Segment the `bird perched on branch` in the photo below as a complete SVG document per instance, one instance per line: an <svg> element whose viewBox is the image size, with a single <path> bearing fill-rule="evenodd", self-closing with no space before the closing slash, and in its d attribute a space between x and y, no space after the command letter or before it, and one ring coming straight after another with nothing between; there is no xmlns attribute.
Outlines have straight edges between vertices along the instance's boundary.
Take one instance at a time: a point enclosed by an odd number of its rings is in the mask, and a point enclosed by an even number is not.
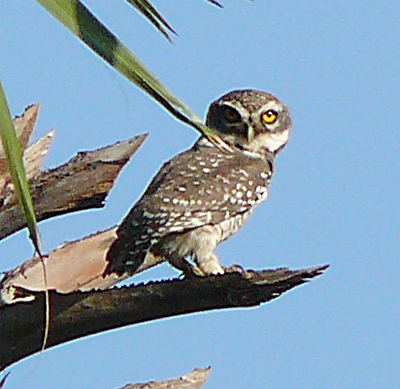
<svg viewBox="0 0 400 389"><path fill-rule="evenodd" d="M291 129L291 119L288 109L272 94L262 91L246 89L229 92L212 103L209 108L206 122L231 148L233 152L222 152L202 135L191 148L177 155L162 166L142 196L122 222L117 231L118 237L111 247L107 255L108 264L105 274L132 275L148 260L157 263L166 261L187 274L194 274L202 276L224 274L224 269L214 251L217 245L237 232L259 203L268 197L268 189L275 171L275 158L288 142Z"/></svg>

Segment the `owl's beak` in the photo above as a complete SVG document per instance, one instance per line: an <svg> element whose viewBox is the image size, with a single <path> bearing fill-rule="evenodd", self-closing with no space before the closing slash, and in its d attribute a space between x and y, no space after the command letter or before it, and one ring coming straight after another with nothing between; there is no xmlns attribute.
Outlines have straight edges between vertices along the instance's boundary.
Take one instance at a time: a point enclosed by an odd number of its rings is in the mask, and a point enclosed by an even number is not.
<svg viewBox="0 0 400 389"><path fill-rule="evenodd" d="M251 143L254 138L255 134L254 130L252 126L248 126L247 130L247 134L246 139L248 144Z"/></svg>

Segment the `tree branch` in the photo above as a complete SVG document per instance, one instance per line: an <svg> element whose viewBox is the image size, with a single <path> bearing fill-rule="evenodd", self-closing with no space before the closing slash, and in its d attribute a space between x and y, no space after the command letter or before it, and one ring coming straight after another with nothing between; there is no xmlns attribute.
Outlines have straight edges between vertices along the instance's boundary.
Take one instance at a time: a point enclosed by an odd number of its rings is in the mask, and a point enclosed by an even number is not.
<svg viewBox="0 0 400 389"><path fill-rule="evenodd" d="M120 327L173 316L208 310L256 306L276 298L285 292L323 273L328 265L300 270L278 269L274 270L233 272L213 277L163 281L102 291L76 292L66 295L55 292L50 292L51 308L51 322L48 346L53 346L92 334ZM44 307L43 292L38 292L33 302L0 306L0 370L19 360L40 350L42 342Z"/></svg>
<svg viewBox="0 0 400 389"><path fill-rule="evenodd" d="M80 152L66 163L56 168L43 172L30 183L37 219L39 221L64 214L91 208L99 208L104 206L104 201L122 168L145 141L147 133L122 142L93 151ZM14 192L9 191L1 201L0 212L0 240L27 226L26 221Z"/></svg>

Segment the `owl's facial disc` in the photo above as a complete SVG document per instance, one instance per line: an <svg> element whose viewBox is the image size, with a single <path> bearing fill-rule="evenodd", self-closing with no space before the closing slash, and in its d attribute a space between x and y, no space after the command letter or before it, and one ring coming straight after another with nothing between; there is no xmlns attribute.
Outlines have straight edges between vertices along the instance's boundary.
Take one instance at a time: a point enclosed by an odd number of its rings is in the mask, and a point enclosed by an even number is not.
<svg viewBox="0 0 400 389"><path fill-rule="evenodd" d="M291 122L289 111L276 97L266 92L253 90L238 90L227 93L211 104L207 117L207 125L214 129L226 142L250 153L255 155L262 156L266 153L278 153L286 144L290 136Z"/></svg>

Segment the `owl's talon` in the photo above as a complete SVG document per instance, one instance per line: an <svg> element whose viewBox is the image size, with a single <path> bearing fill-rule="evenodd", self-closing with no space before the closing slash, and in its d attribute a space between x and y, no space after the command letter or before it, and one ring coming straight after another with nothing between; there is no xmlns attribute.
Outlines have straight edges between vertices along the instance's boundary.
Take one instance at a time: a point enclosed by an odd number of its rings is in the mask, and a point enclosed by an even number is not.
<svg viewBox="0 0 400 389"><path fill-rule="evenodd" d="M206 275L203 273L198 269L195 269L194 267L189 271L182 271L182 272L179 277L179 278L184 279L192 279L200 277L202 278Z"/></svg>

